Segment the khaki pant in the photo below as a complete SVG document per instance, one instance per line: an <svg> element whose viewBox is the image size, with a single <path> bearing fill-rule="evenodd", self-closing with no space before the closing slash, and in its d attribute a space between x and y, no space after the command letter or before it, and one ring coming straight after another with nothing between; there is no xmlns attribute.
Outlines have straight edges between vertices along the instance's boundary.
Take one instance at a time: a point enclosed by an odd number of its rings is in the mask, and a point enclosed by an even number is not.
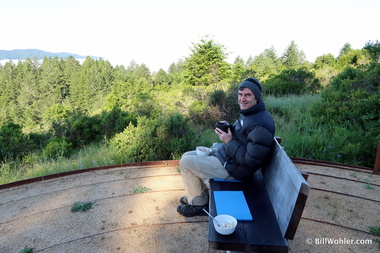
<svg viewBox="0 0 380 253"><path fill-rule="evenodd" d="M235 179L230 176L226 169L224 168L219 159L214 156L198 156L195 151L190 151L183 154L181 159L179 163L186 195L190 205L204 205L208 203L208 197L209 179L215 178L224 179Z"/></svg>

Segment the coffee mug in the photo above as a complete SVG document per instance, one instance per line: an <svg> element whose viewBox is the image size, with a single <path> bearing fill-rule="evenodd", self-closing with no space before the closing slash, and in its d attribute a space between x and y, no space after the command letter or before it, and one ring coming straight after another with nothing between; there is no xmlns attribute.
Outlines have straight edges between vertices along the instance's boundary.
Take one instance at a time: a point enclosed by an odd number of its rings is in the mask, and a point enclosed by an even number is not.
<svg viewBox="0 0 380 253"><path fill-rule="evenodd" d="M218 128L227 133L228 133L228 129L230 126L230 124L223 122L217 122L216 124L216 128Z"/></svg>

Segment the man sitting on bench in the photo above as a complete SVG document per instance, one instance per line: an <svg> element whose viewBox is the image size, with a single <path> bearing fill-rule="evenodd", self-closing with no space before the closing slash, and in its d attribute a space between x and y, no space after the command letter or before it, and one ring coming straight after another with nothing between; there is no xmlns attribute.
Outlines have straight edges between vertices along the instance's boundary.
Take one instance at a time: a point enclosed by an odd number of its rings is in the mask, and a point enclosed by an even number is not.
<svg viewBox="0 0 380 253"><path fill-rule="evenodd" d="M240 108L240 116L233 126L231 124L226 132L219 128L215 128L215 132L223 143L218 149L209 156L200 156L196 155L196 151L191 151L184 153L179 163L186 195L180 198L180 204L177 208L177 212L182 215L188 217L204 214L203 208L208 208L208 190L207 185L210 178L243 180L253 175L256 171L262 167L265 162L270 156L273 144L275 129L275 125L271 114L266 110L264 102L261 98L262 87L258 80L253 78L248 78L239 85L238 92L238 101Z"/></svg>

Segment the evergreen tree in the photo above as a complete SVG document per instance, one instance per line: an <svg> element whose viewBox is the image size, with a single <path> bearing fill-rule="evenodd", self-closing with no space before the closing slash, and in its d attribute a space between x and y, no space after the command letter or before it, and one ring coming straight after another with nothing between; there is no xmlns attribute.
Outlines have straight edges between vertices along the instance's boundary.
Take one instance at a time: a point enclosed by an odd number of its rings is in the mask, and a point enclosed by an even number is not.
<svg viewBox="0 0 380 253"><path fill-rule="evenodd" d="M166 72L162 69L160 69L154 76L154 83L157 85L163 85L168 83L168 76Z"/></svg>
<svg viewBox="0 0 380 253"><path fill-rule="evenodd" d="M215 84L224 81L229 81L231 77L232 73L229 65L226 61L227 55L224 51L224 47L210 39L204 38L206 39L202 39L200 43L193 43L192 53L185 61L183 65L184 70L183 75L184 81L192 85L202 85L207 86L211 84Z"/></svg>
<svg viewBox="0 0 380 253"><path fill-rule="evenodd" d="M92 113L97 110L101 109L105 102L114 80L113 73L113 68L108 61L101 60L95 60L89 57L87 57L82 66L81 71L78 78L75 83L72 83L70 100L72 105L76 108L87 111Z"/></svg>
<svg viewBox="0 0 380 253"><path fill-rule="evenodd" d="M144 64L142 64L138 66L135 72L136 77L139 78L143 78L149 81L150 80L150 76L151 74L149 68Z"/></svg>
<svg viewBox="0 0 380 253"><path fill-rule="evenodd" d="M181 73L183 70L183 62L184 61L180 60L176 63L172 63L169 68L168 71L168 78L169 84L173 85L175 84L179 84L181 81Z"/></svg>
<svg viewBox="0 0 380 253"><path fill-rule="evenodd" d="M306 60L306 57L303 51L302 50L300 51L294 41L291 41L290 45L287 48L284 53L282 57L282 61L285 67L286 66L288 68L293 68L300 65L304 64Z"/></svg>
<svg viewBox="0 0 380 253"><path fill-rule="evenodd" d="M19 92L19 86L16 84L15 79L16 73L15 69L15 65L10 61L6 62L4 66L0 68L0 125L5 123L16 117L17 113L17 96Z"/></svg>
<svg viewBox="0 0 380 253"><path fill-rule="evenodd" d="M281 60L277 55L276 51L273 46L269 49L267 49L259 55L255 57L251 64L250 69L252 69L255 74L255 77L262 81L266 80L274 75L279 74L282 68Z"/></svg>
<svg viewBox="0 0 380 253"><path fill-rule="evenodd" d="M40 70L40 75L38 87L38 101L34 101L40 110L41 115L44 114L47 108L57 103L62 103L67 94L65 94L65 83L63 77L63 69L62 62L59 61L58 57L50 58L45 57L42 63Z"/></svg>
<svg viewBox="0 0 380 253"><path fill-rule="evenodd" d="M252 77L256 77L258 78L260 77L257 77L256 72L254 65L254 60L252 56L250 55L247 60L245 64L246 71L245 75L247 78Z"/></svg>
<svg viewBox="0 0 380 253"><path fill-rule="evenodd" d="M39 66L37 60L33 61L29 58L22 62L18 62L16 69L17 77L16 75L15 83L18 84L18 89L17 104L18 106L17 115L14 115L13 119L15 123L20 124L26 127L33 127L38 124L42 117L41 109L39 108L40 104L39 103L40 93L38 81L39 81Z"/></svg>
<svg viewBox="0 0 380 253"><path fill-rule="evenodd" d="M114 81L127 81L127 74L128 76L127 69L122 65L117 65L116 67L115 65L114 72Z"/></svg>
<svg viewBox="0 0 380 253"><path fill-rule="evenodd" d="M70 88L73 84L77 82L80 74L81 68L81 66L79 62L74 57L70 56L69 57L65 59L61 59L63 70L63 75L62 77L64 81L63 80L62 89L62 97L63 101L61 102L69 102L70 96Z"/></svg>
<svg viewBox="0 0 380 253"><path fill-rule="evenodd" d="M339 54L338 59L342 57L343 56L348 55L351 50L353 50L350 43L345 43L343 47L341 49Z"/></svg>
<svg viewBox="0 0 380 253"><path fill-rule="evenodd" d="M232 67L233 77L233 81L236 82L240 82L247 78L246 77L245 75L246 73L246 68L244 62L244 61L239 55L235 60L233 65Z"/></svg>
<svg viewBox="0 0 380 253"><path fill-rule="evenodd" d="M375 42L369 41L366 44L364 48L370 55L374 63L380 63L380 43L377 39Z"/></svg>

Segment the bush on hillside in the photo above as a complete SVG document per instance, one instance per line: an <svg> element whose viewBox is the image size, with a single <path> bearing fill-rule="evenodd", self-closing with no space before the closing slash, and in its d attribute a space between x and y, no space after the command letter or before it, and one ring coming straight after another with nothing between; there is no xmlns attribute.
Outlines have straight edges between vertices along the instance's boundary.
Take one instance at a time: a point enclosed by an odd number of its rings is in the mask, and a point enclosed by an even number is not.
<svg viewBox="0 0 380 253"><path fill-rule="evenodd" d="M325 123L331 121L352 125L357 125L364 130L368 130L369 131L379 124L379 117L378 108L380 108L380 95L379 91L380 87L380 64L372 64L364 68L352 68L350 67L336 77L331 83L321 94L322 100L314 109L314 113L320 117L320 123Z"/></svg>
<svg viewBox="0 0 380 253"><path fill-rule="evenodd" d="M30 152L37 149L38 144L41 140L40 136L36 134L26 134L22 132L22 126L19 125L12 122L8 122L8 123L1 126L0 131L0 161L3 161L7 159L21 158Z"/></svg>
<svg viewBox="0 0 380 253"><path fill-rule="evenodd" d="M316 124L325 125L339 125L349 130L353 134L344 136L345 140L346 156L352 156L354 152L357 160L363 161L361 165L372 166L375 157L377 144L380 137L380 116L379 112L380 104L380 64L374 63L369 65L358 68L348 67L332 81L330 86L323 90L321 94L321 101L314 105L312 111Z"/></svg>
<svg viewBox="0 0 380 253"><path fill-rule="evenodd" d="M73 148L81 147L97 141L99 141L105 138L108 139L112 138L115 134L123 131L130 123L135 124L137 123L136 117L133 114L123 111L118 107L114 107L111 111L104 111L100 114L89 116L82 112L69 112L67 116L59 121L54 121L52 125L53 131L53 136L60 138L65 137L73 146Z"/></svg>
<svg viewBox="0 0 380 253"><path fill-rule="evenodd" d="M269 79L263 83L263 88L266 95L282 96L287 95L294 95L311 94L316 92L321 88L319 81L315 76L313 72L308 71L305 67L297 69L287 69L283 71L279 74Z"/></svg>
<svg viewBox="0 0 380 253"><path fill-rule="evenodd" d="M50 159L52 158L65 157L69 156L72 151L72 145L66 137L60 137L62 138L54 137L50 139L49 139L44 149L43 148L43 153L44 157Z"/></svg>
<svg viewBox="0 0 380 253"><path fill-rule="evenodd" d="M194 149L194 142L196 137L194 132L188 123L188 119L179 114L173 114L167 117L163 116L155 119L143 117L139 117L138 120L137 125L130 124L124 131L116 135L110 142L112 147L115 151L115 155L114 159L120 162L135 162L161 160L174 159L178 159L181 154L191 149Z"/></svg>

